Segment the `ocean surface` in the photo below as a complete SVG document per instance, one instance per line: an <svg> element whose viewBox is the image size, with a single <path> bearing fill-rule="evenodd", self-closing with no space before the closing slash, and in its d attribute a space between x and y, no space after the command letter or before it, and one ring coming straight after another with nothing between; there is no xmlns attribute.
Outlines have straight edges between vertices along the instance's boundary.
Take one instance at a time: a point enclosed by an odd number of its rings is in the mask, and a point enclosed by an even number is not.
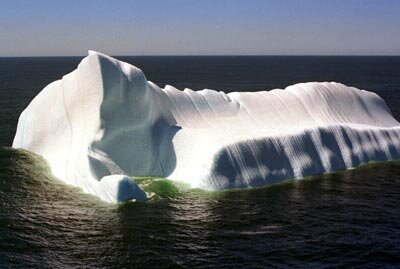
<svg viewBox="0 0 400 269"><path fill-rule="evenodd" d="M370 164L331 174L326 174L255 189L210 192L173 185L163 179L145 179L155 194L147 203L106 204L92 196L81 193L79 189L65 185L50 174L49 169L41 157L22 150L10 149L20 113L43 87L75 69L82 57L41 57L37 58L0 58L0 268L30 267L37 268L275 268L400 268L400 162L396 161ZM149 80L161 86L169 84L181 89L190 88L197 90L205 88L227 91L252 91L282 88L298 82L319 81L335 81L378 93L387 103L396 118L400 120L400 57L256 56L239 56L141 57L116 57L142 68Z"/></svg>

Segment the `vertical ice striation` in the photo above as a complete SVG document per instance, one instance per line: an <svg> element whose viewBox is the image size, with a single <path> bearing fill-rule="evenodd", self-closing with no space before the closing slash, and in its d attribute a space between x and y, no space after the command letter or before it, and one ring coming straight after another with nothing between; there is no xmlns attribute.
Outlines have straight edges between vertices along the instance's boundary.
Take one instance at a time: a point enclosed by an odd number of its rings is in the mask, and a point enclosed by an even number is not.
<svg viewBox="0 0 400 269"><path fill-rule="evenodd" d="M259 186L291 178L300 178L318 173L335 171L371 161L399 159L400 153L400 125L392 116L384 101L376 94L332 82L296 84L285 89L250 93L246 92L224 93L210 90L194 91L187 89L181 91L169 85L163 89L148 81L141 70L131 65L91 50L75 71L50 84L38 94L20 116L13 147L27 149L41 155L47 159L55 176L68 183L82 188L86 192L94 194L106 201L112 202L133 199L143 200L143 193L135 183L130 183L126 176L160 176L187 182L194 186L208 189Z"/></svg>

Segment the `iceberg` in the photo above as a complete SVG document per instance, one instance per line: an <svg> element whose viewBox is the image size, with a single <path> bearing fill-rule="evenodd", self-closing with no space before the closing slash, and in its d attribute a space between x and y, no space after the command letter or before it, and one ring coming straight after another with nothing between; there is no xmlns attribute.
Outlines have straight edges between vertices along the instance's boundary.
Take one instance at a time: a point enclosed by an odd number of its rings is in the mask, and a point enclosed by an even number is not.
<svg viewBox="0 0 400 269"><path fill-rule="evenodd" d="M377 94L332 82L318 82L302 83L270 91L225 93L207 89L199 91L188 89L180 90L168 85L162 88L147 80L143 72L134 66L97 52L89 51L89 55L81 61L77 69L45 87L31 102L20 116L13 144L13 148L23 148L43 156L48 162L54 175L68 184L80 187L85 192L93 194L108 202L115 202L133 199L144 200L147 194L130 178L137 176L154 176L183 181L193 187L208 189L243 188L260 186L288 179L299 179L307 176L349 168L372 161L400 159L400 127L383 100Z"/></svg>

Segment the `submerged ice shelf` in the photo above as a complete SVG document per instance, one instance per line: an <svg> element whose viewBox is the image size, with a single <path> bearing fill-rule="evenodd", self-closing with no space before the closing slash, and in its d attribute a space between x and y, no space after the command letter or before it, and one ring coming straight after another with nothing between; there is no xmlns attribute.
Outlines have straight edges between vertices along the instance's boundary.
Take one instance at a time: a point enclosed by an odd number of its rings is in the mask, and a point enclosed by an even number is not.
<svg viewBox="0 0 400 269"><path fill-rule="evenodd" d="M189 89L181 91L171 86L161 88L146 79L142 71L136 67L100 53L90 51L88 56L82 60L77 69L45 87L32 101L20 116L13 144L13 148L23 148L41 155L48 161L54 175L69 184L75 185L105 201L112 202L134 199L143 200L146 194L126 176L159 176L188 183L192 186L208 189L216 189L259 186L292 178L299 178L324 172L331 172L371 161L400 159L400 124L394 119L385 103L377 94L332 82L296 84L285 89L257 92L236 92L227 94L211 90L193 91Z"/></svg>

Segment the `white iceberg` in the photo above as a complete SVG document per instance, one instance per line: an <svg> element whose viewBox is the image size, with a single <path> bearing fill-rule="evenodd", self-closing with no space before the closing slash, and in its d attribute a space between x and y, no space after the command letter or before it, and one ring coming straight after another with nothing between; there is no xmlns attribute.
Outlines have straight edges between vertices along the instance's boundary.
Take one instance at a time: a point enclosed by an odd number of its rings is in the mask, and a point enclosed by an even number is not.
<svg viewBox="0 0 400 269"><path fill-rule="evenodd" d="M163 89L146 79L142 71L136 67L100 53L90 51L88 56L82 60L77 69L45 87L32 101L20 116L13 147L26 149L41 155L49 162L52 171L56 177L110 202L133 199L143 199L143 193L137 190L137 184L126 184L127 176L159 176L188 183L193 187L216 189L259 186L291 178L301 178L306 176L348 168L371 161L399 159L400 153L400 125L393 117L385 103L377 94L332 82L296 84L285 89L257 92L236 92L227 94L211 90L193 91L189 89L181 91L169 85ZM119 175L110 180L109 175Z"/></svg>

